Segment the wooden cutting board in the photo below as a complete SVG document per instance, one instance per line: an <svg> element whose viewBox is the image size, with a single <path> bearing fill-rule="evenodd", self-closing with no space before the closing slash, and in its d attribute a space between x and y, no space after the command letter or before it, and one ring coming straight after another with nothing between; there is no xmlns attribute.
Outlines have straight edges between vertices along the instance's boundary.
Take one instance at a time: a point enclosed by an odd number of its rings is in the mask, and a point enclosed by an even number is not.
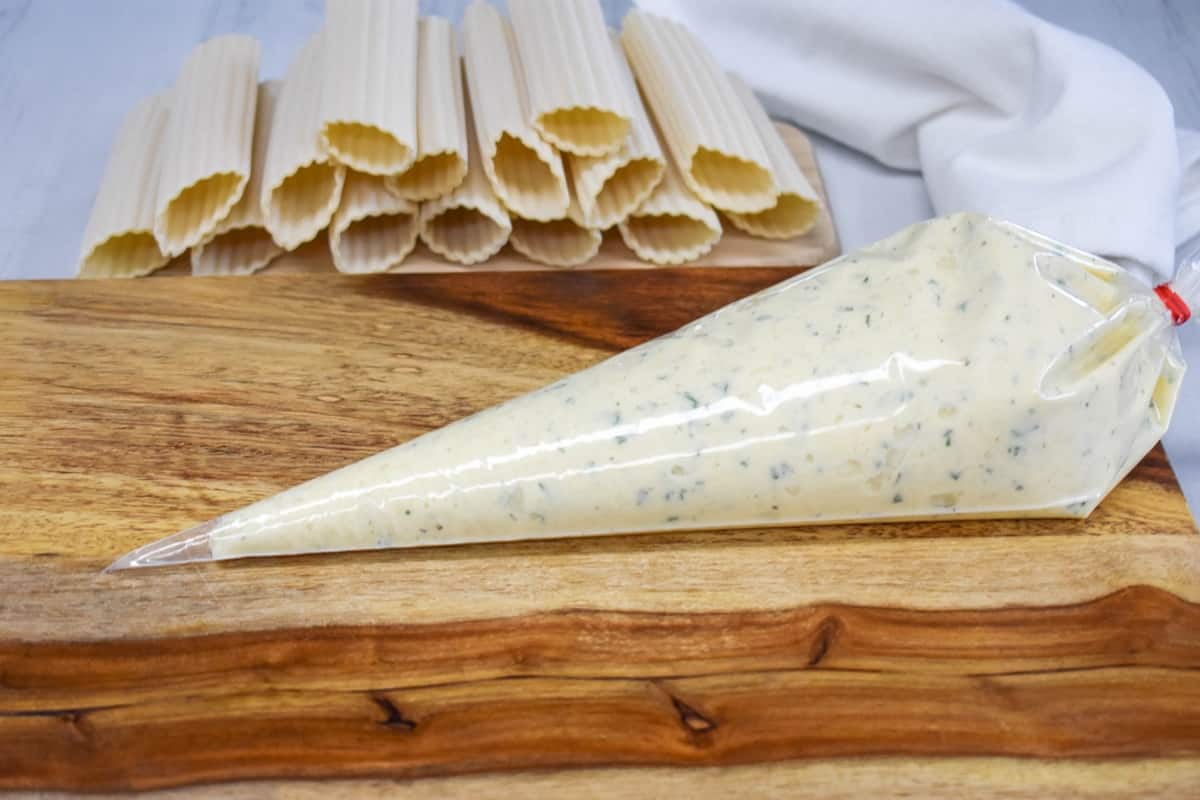
<svg viewBox="0 0 1200 800"><path fill-rule="evenodd" d="M1157 448L1086 522L1040 521L881 525L685 533L289 558L102 575L105 564L132 548L548 382L785 277L772 269L694 269L641 272L512 273L0 284L0 788L26 790L173 789L172 796L523 797L823 796L1196 796L1200 782L1200 541L1164 453Z"/></svg>

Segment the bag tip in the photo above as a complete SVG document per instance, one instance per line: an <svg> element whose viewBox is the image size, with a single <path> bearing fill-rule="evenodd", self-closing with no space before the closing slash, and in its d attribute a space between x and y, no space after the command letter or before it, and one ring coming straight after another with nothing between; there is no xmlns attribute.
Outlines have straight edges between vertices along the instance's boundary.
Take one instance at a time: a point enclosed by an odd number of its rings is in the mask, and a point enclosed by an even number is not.
<svg viewBox="0 0 1200 800"><path fill-rule="evenodd" d="M214 519L189 528L167 537L138 548L120 557L102 570L105 574L132 569L173 565L209 561L213 560L211 546L211 532L217 525L219 519Z"/></svg>

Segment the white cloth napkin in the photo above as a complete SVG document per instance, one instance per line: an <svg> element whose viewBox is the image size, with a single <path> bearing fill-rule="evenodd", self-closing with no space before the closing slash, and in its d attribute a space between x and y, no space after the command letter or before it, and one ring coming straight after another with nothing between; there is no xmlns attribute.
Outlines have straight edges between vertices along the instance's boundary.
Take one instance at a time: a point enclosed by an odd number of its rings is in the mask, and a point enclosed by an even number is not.
<svg viewBox="0 0 1200 800"><path fill-rule="evenodd" d="M1006 0L856 0L850 3L825 0L637 0L640 8L684 22L713 52L720 63L756 88L772 113L822 133L895 168L921 171L935 212L981 211L1022 224L1088 251L1147 266L1163 278L1172 274L1175 246L1200 232L1200 134L1176 132L1172 105L1159 84L1139 66L1112 49L1047 23Z"/></svg>

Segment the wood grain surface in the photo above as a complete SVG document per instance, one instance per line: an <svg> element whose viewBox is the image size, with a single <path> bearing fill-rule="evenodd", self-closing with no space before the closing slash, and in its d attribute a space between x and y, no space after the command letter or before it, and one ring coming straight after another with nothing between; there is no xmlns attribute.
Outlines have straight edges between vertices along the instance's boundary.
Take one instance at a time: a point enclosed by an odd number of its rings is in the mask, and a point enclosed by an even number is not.
<svg viewBox="0 0 1200 800"><path fill-rule="evenodd" d="M1088 521L963 522L683 533L259 560L104 575L102 566L132 548L573 372L788 275L787 270L747 269L509 273L0 284L0 789L102 792L159 788L167 796L776 796L1187 797L1200 773L1200 540L1163 452L1156 448Z"/></svg>
<svg viewBox="0 0 1200 800"><path fill-rule="evenodd" d="M754 237L740 231L726 219L722 219L723 233L721 240L714 249L689 266L698 267L783 267L824 263L840 253L838 240L823 179L808 136L795 126L784 122L775 123L800 167L821 200L823 207L812 230L803 236L781 241ZM553 271L557 269L539 264L518 253L509 245L482 264L465 267L449 261L419 243L415 251L391 272L400 274L423 273L497 271ZM323 232L311 242L290 253L284 254L257 275L306 274L336 274L329 248L327 235ZM656 269L656 265L641 261L625 246L615 227L606 232L599 254L577 270ZM191 276L190 260L186 254L153 275L157 277Z"/></svg>
<svg viewBox="0 0 1200 800"><path fill-rule="evenodd" d="M490 774L399 780L259 781L220 785L219 796L227 800L324 800L346 798L357 800L408 800L449 797L476 800L511 800L515 798L616 798L643 799L710 797L767 800L810 797L825 800L861 800L865 798L919 798L923 800L1022 800L1026 798L1070 798L1074 800L1122 800L1129 797L1192 798L1200 781L1200 761L1186 758L1143 760L1089 760L1085 766L1062 760L963 757L950 759L861 757L840 759L787 761L745 766L668 768L664 767L589 768L513 772L500 779ZM154 800L194 800L218 793L206 786L147 792ZM37 793L38 800L54 800L73 795L57 792ZM129 798L128 794L95 793L92 797Z"/></svg>

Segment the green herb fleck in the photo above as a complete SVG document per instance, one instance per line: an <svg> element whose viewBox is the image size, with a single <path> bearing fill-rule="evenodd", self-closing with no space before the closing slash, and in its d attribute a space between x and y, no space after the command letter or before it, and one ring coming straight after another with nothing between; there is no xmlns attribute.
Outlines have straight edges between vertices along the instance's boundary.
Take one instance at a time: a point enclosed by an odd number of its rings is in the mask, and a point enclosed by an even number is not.
<svg viewBox="0 0 1200 800"><path fill-rule="evenodd" d="M782 462L778 464L771 466L769 470L769 473L772 480L780 480L789 475L793 474L794 470L788 462Z"/></svg>

